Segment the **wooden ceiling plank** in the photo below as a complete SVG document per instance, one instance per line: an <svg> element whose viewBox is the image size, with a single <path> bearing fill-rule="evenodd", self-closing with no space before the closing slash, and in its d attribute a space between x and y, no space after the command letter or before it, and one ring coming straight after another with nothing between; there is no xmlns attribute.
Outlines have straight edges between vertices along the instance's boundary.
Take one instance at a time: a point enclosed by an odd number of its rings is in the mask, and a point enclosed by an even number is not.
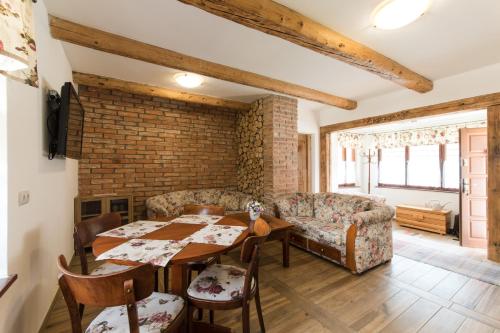
<svg viewBox="0 0 500 333"><path fill-rule="evenodd" d="M490 106L500 104L500 92L483 95L457 100L421 107L414 108L386 114L339 123L330 125L322 126L320 130L321 133L329 133L349 129L370 126L399 121L448 113L470 110L470 111L475 110L485 109Z"/></svg>
<svg viewBox="0 0 500 333"><path fill-rule="evenodd" d="M250 104L237 101L229 100L185 92L172 89L116 79L97 75L77 72L73 72L73 79L75 83L88 86L119 90L125 92L134 94L151 96L171 99L181 101L231 109L240 110L250 110Z"/></svg>
<svg viewBox="0 0 500 333"><path fill-rule="evenodd" d="M431 91L434 83L430 80L370 48L347 37L285 6L270 0L177 0L183 3L194 6L215 15L280 38L362 69L407 88L423 93Z"/></svg>
<svg viewBox="0 0 500 333"><path fill-rule="evenodd" d="M203 60L139 41L85 26L56 17L50 15L50 23L51 33L54 38L86 47L143 61L167 67L199 74L223 80L276 92L349 110L355 109L357 105L356 101L351 100L291 83L271 78L258 74Z"/></svg>

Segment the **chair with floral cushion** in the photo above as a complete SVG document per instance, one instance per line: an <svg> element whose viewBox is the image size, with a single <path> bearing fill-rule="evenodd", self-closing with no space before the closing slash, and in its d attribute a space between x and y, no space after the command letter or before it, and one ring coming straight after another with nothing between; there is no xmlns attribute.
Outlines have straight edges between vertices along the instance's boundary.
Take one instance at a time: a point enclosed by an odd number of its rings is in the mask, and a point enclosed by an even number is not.
<svg viewBox="0 0 500 333"><path fill-rule="evenodd" d="M128 332L137 333L154 332L156 333L177 331L186 321L186 310L185 301L179 296L169 294L153 292L154 286L154 267L150 264L133 267L121 272L95 276L73 273L69 271L65 257L61 255L58 259L58 267L60 271L58 281L69 311L73 333L82 333L81 315L78 309L79 304L105 308L90 324L85 332L89 333L106 332Z"/></svg>
<svg viewBox="0 0 500 333"><path fill-rule="evenodd" d="M248 267L242 268L237 266L216 264L209 266L194 279L187 290L188 300L188 322L192 328L192 316L194 308L207 309L211 311L218 310L226 310L238 308L242 308L242 316L243 332L248 333L250 329L249 311L250 300L254 297L261 331L265 332L264 322L260 302L258 272L260 246L265 242L271 230L270 226L262 218L258 218L255 223L251 232L251 236L244 241L240 254L240 261ZM210 323L213 324L213 316L211 316Z"/></svg>
<svg viewBox="0 0 500 333"><path fill-rule="evenodd" d="M104 232L121 226L122 225L120 213L108 213L89 219L85 220L75 225L73 237L74 237L75 248L80 259L81 271L82 275L97 275L108 274L125 270L129 268L129 266L113 264L107 262L103 263L89 273L87 255L85 247L91 244L96 239L97 235Z"/></svg>

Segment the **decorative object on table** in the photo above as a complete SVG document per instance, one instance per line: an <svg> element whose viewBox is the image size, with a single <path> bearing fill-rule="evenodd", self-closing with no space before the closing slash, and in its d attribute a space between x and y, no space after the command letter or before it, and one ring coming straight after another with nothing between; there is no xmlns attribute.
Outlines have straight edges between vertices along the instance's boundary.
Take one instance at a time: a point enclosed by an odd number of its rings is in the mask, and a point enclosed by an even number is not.
<svg viewBox="0 0 500 333"><path fill-rule="evenodd" d="M214 224L221 220L224 216L206 215L182 215L170 221L170 223L179 223L198 224L209 225Z"/></svg>
<svg viewBox="0 0 500 333"><path fill-rule="evenodd" d="M130 239L134 238L138 238L146 234L150 233L166 226L170 224L170 222L141 221L137 221L129 224L124 225L114 229L98 234L98 236L116 237L121 238L126 238Z"/></svg>
<svg viewBox="0 0 500 333"><path fill-rule="evenodd" d="M137 239L132 239L99 255L96 260L113 260L135 261L143 263L150 263L156 266L160 266L165 267L172 257L173 257L185 247L188 243L187 241L165 240Z"/></svg>
<svg viewBox="0 0 500 333"><path fill-rule="evenodd" d="M192 235L183 240L185 241L195 243L210 244L228 246L232 245L236 239L240 236L243 231L247 229L246 227L237 226L219 225L209 225L192 234Z"/></svg>
<svg viewBox="0 0 500 333"><path fill-rule="evenodd" d="M38 78L36 60L36 43L34 39L34 29L32 7L32 1L0 1L0 73L25 83L34 87L38 87Z"/></svg>
<svg viewBox="0 0 500 333"><path fill-rule="evenodd" d="M450 204L450 202L447 202L443 204L438 200L431 200L425 203L425 207L437 211L443 210L446 205Z"/></svg>
<svg viewBox="0 0 500 333"><path fill-rule="evenodd" d="M249 203L248 201L246 208L249 214L251 222L252 221L258 220L257 219L264 210L264 205L261 203L257 201L250 201Z"/></svg>

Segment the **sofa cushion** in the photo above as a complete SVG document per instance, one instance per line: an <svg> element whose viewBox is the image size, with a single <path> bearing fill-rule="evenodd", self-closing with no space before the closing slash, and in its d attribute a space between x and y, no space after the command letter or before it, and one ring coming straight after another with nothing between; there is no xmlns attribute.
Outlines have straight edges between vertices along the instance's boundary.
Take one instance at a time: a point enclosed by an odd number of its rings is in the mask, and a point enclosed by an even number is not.
<svg viewBox="0 0 500 333"><path fill-rule="evenodd" d="M298 193L296 194L297 202L297 216L306 217L313 217L314 215L314 197L312 193Z"/></svg>
<svg viewBox="0 0 500 333"><path fill-rule="evenodd" d="M184 190L182 191L178 191L172 192L165 194L165 199L166 199L168 215L173 216L179 215L182 211L184 205L189 204L195 204L196 202L193 191Z"/></svg>
<svg viewBox="0 0 500 333"><path fill-rule="evenodd" d="M215 205L219 204L219 200L221 196L222 190L216 189L205 189L201 190L198 190L194 191L194 198L196 203L202 205Z"/></svg>
<svg viewBox="0 0 500 333"><path fill-rule="evenodd" d="M294 225L294 231L308 238L329 246L339 249L343 253L345 250L345 240L344 225L341 223L335 223L310 217L287 217L286 221Z"/></svg>
<svg viewBox="0 0 500 333"><path fill-rule="evenodd" d="M218 205L224 207L226 211L238 211L240 208L240 203L241 195L239 192L229 191L223 191L219 199Z"/></svg>
<svg viewBox="0 0 500 333"><path fill-rule="evenodd" d="M246 211L247 209L246 207L249 202L253 200L252 196L244 193L240 193L240 208L238 208L242 211Z"/></svg>
<svg viewBox="0 0 500 333"><path fill-rule="evenodd" d="M372 202L365 198L355 196L332 193L319 193L314 195L314 215L317 219L332 221L338 221L339 216L350 216L357 213L370 210L372 206Z"/></svg>
<svg viewBox="0 0 500 333"><path fill-rule="evenodd" d="M275 201L280 217L286 218L287 217L293 216L297 216L298 212L297 195L294 193L288 195L282 196L276 199Z"/></svg>

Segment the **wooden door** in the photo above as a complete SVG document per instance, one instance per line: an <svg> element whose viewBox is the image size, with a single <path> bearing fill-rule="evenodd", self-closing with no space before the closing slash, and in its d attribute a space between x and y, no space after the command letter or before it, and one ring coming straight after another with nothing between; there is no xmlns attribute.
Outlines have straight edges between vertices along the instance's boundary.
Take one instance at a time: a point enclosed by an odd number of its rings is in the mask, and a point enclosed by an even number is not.
<svg viewBox="0 0 500 333"><path fill-rule="evenodd" d="M460 130L461 178L461 245L467 247L486 248L487 244L487 164L488 159L487 144L487 128L475 128L469 129L465 128Z"/></svg>
<svg viewBox="0 0 500 333"><path fill-rule="evenodd" d="M311 192L311 179L310 156L310 140L311 136L307 134L298 134L298 192Z"/></svg>

